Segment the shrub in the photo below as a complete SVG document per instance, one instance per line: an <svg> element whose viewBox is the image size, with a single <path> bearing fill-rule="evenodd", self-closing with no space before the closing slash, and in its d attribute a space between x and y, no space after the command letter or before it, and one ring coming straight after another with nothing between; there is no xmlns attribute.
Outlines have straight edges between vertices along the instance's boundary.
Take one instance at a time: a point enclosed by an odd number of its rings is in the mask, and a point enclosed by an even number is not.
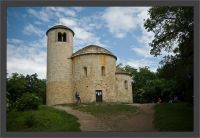
<svg viewBox="0 0 200 138"><path fill-rule="evenodd" d="M16 104L16 108L18 111L33 110L38 109L39 104L40 106L40 101L39 96L38 98L35 94L31 93L25 93L17 100Z"/></svg>

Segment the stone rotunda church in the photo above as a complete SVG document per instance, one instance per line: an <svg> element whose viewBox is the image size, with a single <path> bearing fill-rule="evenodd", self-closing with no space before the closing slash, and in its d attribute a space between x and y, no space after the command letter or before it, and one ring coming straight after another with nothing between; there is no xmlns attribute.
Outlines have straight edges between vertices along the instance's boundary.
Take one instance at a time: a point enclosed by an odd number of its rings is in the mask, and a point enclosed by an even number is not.
<svg viewBox="0 0 200 138"><path fill-rule="evenodd" d="M73 52L73 40L74 34L73 30L65 26L61 25L57 25L49 29L46 33L48 38L47 43L47 105L53 105L60 104L73 103L76 101L75 96L75 92L78 91L80 95L82 103L97 102L116 102L131 103L133 102L132 95L131 76L127 73L117 69L116 64L117 57L107 50L106 49L96 45L90 45L83 48L74 53Z"/></svg>

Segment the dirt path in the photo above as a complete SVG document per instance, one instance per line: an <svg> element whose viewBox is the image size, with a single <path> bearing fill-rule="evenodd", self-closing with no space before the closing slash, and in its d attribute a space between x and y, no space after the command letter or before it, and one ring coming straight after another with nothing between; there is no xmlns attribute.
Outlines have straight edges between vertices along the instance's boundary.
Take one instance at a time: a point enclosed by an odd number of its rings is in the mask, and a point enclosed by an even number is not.
<svg viewBox="0 0 200 138"><path fill-rule="evenodd" d="M68 113L69 113L75 116L79 119L80 127L81 131L111 131L111 129L105 125L102 121L95 117L90 114L76 110L74 110L70 107L66 106L53 106L57 109L65 111Z"/></svg>
<svg viewBox="0 0 200 138"><path fill-rule="evenodd" d="M123 113L114 115L115 116L99 116L98 118L88 113L82 112L77 110L73 110L71 107L63 106L55 106L55 108L66 111L67 112L79 118L79 122L81 125L80 127L81 131L140 131L145 132L154 131L158 131L158 130L154 128L153 121L154 110L153 109L154 104L128 104L130 105L138 107L138 109L136 113L130 114L131 113L127 114Z"/></svg>
<svg viewBox="0 0 200 138"><path fill-rule="evenodd" d="M145 132L154 131L158 131L154 126L153 122L154 114L154 104L130 104L130 105L138 107L138 111L134 114L128 117L127 117L123 120L118 120L120 121L115 129L123 131L140 131ZM125 126L127 127L122 127Z"/></svg>

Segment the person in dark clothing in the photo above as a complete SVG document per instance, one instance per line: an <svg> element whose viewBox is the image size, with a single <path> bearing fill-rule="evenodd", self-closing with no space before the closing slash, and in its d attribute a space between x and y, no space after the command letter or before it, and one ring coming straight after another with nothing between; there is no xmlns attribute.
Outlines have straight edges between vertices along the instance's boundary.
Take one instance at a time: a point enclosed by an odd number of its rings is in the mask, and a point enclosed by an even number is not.
<svg viewBox="0 0 200 138"><path fill-rule="evenodd" d="M79 93L80 92L76 92L75 97L77 101L77 103L81 103L81 99Z"/></svg>

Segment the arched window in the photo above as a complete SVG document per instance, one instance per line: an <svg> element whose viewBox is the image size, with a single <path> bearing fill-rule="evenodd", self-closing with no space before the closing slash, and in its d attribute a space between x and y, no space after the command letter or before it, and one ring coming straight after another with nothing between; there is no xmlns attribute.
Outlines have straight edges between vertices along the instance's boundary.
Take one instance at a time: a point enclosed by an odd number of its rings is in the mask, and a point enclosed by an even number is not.
<svg viewBox="0 0 200 138"><path fill-rule="evenodd" d="M60 31L58 34L58 42L62 42L62 33Z"/></svg>
<svg viewBox="0 0 200 138"><path fill-rule="evenodd" d="M84 73L87 78L87 67L84 67Z"/></svg>
<svg viewBox="0 0 200 138"><path fill-rule="evenodd" d="M101 68L101 75L104 76L105 76L105 67L103 65Z"/></svg>
<svg viewBox="0 0 200 138"><path fill-rule="evenodd" d="M128 89L128 83L126 79L124 82L124 85L125 89Z"/></svg>
<svg viewBox="0 0 200 138"><path fill-rule="evenodd" d="M66 42L66 33L63 33L63 42Z"/></svg>

